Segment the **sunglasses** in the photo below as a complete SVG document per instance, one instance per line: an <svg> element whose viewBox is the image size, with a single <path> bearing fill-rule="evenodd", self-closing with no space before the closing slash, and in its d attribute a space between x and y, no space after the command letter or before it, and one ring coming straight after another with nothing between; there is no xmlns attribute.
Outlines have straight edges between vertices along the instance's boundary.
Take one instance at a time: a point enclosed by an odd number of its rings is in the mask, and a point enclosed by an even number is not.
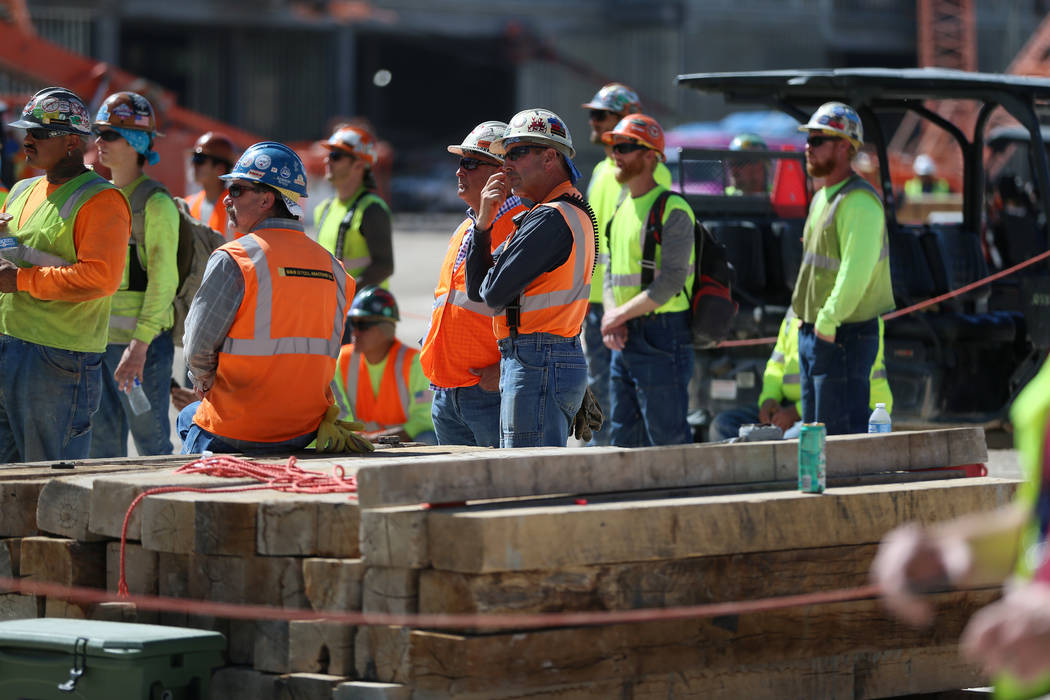
<svg viewBox="0 0 1050 700"><path fill-rule="evenodd" d="M99 139L105 142L114 142L122 138L121 134L113 130L106 130L102 131L96 132Z"/></svg>
<svg viewBox="0 0 1050 700"><path fill-rule="evenodd" d="M589 113L589 119L593 121L603 121L609 117L612 113L606 110L598 109L591 109Z"/></svg>
<svg viewBox="0 0 1050 700"><path fill-rule="evenodd" d="M359 321L351 319L350 323L353 329L360 331L365 331L385 322L382 321Z"/></svg>
<svg viewBox="0 0 1050 700"><path fill-rule="evenodd" d="M516 161L525 156L530 152L536 150L546 150L546 147L538 146L519 146L505 152L506 159L510 161Z"/></svg>
<svg viewBox="0 0 1050 700"><path fill-rule="evenodd" d="M462 157L459 162L459 168L460 168L466 171L471 171L475 170L480 166L500 167L497 163L492 163L469 157Z"/></svg>
<svg viewBox="0 0 1050 700"><path fill-rule="evenodd" d="M818 148L827 142L841 140L837 137L829 136L811 136L806 140L806 144L812 149Z"/></svg>
<svg viewBox="0 0 1050 700"><path fill-rule="evenodd" d="M228 194L232 199L236 199L240 197L248 191L259 192L264 191L264 188L257 186L246 185L238 183L233 183L228 188Z"/></svg>
<svg viewBox="0 0 1050 700"><path fill-rule="evenodd" d="M225 165L229 167L233 165L224 159L211 155L199 152L192 153L191 160L192 164L197 165L202 165L210 161L214 164Z"/></svg>
<svg viewBox="0 0 1050 700"><path fill-rule="evenodd" d="M328 154L328 160L335 162L345 158L353 160L357 159L354 155L338 150L330 150Z"/></svg>
<svg viewBox="0 0 1050 700"><path fill-rule="evenodd" d="M612 150L616 153L622 155L642 150L648 150L648 147L638 143L625 142L612 145Z"/></svg>
<svg viewBox="0 0 1050 700"><path fill-rule="evenodd" d="M66 135L66 132L42 128L31 128L26 130L26 133L36 140L45 140L56 137Z"/></svg>

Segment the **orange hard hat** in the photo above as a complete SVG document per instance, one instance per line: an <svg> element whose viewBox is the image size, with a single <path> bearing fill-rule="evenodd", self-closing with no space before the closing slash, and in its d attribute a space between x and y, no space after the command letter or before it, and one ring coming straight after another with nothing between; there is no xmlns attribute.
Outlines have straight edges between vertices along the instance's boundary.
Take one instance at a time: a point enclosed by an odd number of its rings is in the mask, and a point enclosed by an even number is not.
<svg viewBox="0 0 1050 700"><path fill-rule="evenodd" d="M628 141L635 141L658 153L661 159L664 160L664 153L665 139L663 129L655 119L643 114L637 113L627 115L620 120L612 131L605 132L602 136L602 142L606 144L613 144Z"/></svg>
<svg viewBox="0 0 1050 700"><path fill-rule="evenodd" d="M354 126L344 126L337 129L323 145L330 150L341 150L361 159L370 167L375 163L377 156L377 146L375 137L365 129Z"/></svg>
<svg viewBox="0 0 1050 700"><path fill-rule="evenodd" d="M238 157L238 153L231 139L225 134L221 132L209 131L199 137L195 144L194 153L203 154L225 162L232 168Z"/></svg>

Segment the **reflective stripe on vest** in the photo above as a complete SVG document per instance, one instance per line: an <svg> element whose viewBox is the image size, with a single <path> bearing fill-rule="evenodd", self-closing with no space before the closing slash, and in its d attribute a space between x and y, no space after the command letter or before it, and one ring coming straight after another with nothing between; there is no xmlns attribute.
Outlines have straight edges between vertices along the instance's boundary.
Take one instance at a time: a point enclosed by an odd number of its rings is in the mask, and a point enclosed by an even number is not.
<svg viewBox="0 0 1050 700"><path fill-rule="evenodd" d="M244 236L235 242L244 248L255 270L258 289L254 317L254 338L248 339L226 337L222 347L222 352L233 355L252 356L269 356L281 354L304 354L334 357L338 355L342 336L342 322L345 317L347 301L345 291L346 273L336 260L332 260L332 270L337 290L336 321L333 325L333 335L327 339L307 337L293 337L271 338L271 332L273 291L269 265L263 250L254 236Z"/></svg>
<svg viewBox="0 0 1050 700"><path fill-rule="evenodd" d="M816 230L821 230L825 229L829 221L833 221L836 211L849 193L859 189L869 191L877 197L877 193L871 185L855 174L856 181L847 182L837 193L834 198L828 205L825 214ZM802 264L807 264L823 269L838 270L841 264L840 260L813 253L804 253ZM882 229L883 243L878 260L880 262L889 256L888 234L884 223Z"/></svg>
<svg viewBox="0 0 1050 700"><path fill-rule="evenodd" d="M452 289L447 292L435 298L433 305L433 309L439 308L447 303L454 306L483 315L490 316L494 315L496 311L483 302L475 302L470 300L466 292Z"/></svg>
<svg viewBox="0 0 1050 700"><path fill-rule="evenodd" d="M792 384L796 385L800 384L800 374L796 373L782 375L782 384Z"/></svg>
<svg viewBox="0 0 1050 700"><path fill-rule="evenodd" d="M347 388L346 394L354 402L355 412L355 417L365 423L365 430L376 430L381 429L382 425L374 421L364 420L357 413L359 385L359 375L362 370L367 371L362 365L361 360L362 354L355 349L350 358L345 379ZM397 351L392 363L399 403L404 416L404 421L408 419L410 408L410 397L409 388L405 378L405 360L408 355L408 348L399 342ZM365 383L368 391L373 391L370 381ZM381 392L383 383L381 378L380 387ZM391 370L385 367L384 372Z"/></svg>
<svg viewBox="0 0 1050 700"><path fill-rule="evenodd" d="M123 330L129 330L134 331L137 327L138 321L138 317L133 317L113 315L110 316L109 327L111 328Z"/></svg>
<svg viewBox="0 0 1050 700"><path fill-rule="evenodd" d="M589 240L593 240L593 230L586 213L574 206L565 202L552 202L539 205L556 209L561 213L573 235L575 254L574 266L572 272L572 286L567 289L522 296L520 306L522 313L567 305L580 300L589 298L589 287L587 257L584 253Z"/></svg>

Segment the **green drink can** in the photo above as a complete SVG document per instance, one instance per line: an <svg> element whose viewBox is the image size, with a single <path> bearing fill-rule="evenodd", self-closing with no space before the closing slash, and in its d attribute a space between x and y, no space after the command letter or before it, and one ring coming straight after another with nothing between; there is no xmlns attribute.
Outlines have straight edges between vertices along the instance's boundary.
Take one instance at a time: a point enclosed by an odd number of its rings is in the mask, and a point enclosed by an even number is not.
<svg viewBox="0 0 1050 700"><path fill-rule="evenodd" d="M826 470L825 453L826 429L824 423L806 423L801 426L799 440L798 463L798 487L801 492L810 493L823 493L826 485Z"/></svg>

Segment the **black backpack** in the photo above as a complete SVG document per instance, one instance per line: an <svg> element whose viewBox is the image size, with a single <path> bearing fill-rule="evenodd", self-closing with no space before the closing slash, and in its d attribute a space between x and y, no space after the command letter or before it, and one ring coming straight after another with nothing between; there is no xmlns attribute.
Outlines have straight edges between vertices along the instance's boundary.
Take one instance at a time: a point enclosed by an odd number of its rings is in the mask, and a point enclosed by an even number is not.
<svg viewBox="0 0 1050 700"><path fill-rule="evenodd" d="M179 284L173 301L174 313L174 323L172 333L175 344L181 346L186 316L193 298L200 286L209 256L217 248L226 242L222 235L192 216L186 202L181 198L173 197L179 216L179 228L177 262ZM136 247L145 245L145 207L149 197L159 190L170 196L163 184L149 178L136 188L129 201L132 215L131 237L128 254L129 266L129 290L144 291L146 287L147 275L139 260Z"/></svg>
<svg viewBox="0 0 1050 700"><path fill-rule="evenodd" d="M692 289L686 290L691 307L691 319L690 324L694 346L700 348L712 348L728 336L731 324L738 307L731 294L733 272L727 258L725 249L697 219L694 228L694 272ZM650 209L646 223L641 276L641 287L643 291L652 283L655 269L656 246L660 244L664 213L667 201L673 192L664 190L658 196Z"/></svg>

